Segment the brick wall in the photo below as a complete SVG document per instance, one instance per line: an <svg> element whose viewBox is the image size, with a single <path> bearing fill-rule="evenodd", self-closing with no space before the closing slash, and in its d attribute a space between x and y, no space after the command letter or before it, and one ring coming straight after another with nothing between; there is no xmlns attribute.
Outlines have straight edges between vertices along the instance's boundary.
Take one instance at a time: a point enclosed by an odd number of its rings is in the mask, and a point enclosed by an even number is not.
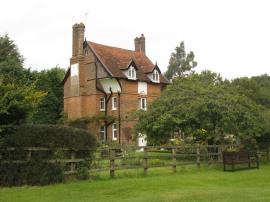
<svg viewBox="0 0 270 202"><path fill-rule="evenodd" d="M79 50L82 47L75 47L79 42L75 40L73 43L73 55L70 60L70 64L79 63L79 69L78 94L74 93L76 90L75 84L71 82L70 74L64 84L64 111L68 114L68 118L75 118L90 117L96 114L100 113L104 114L105 112L100 112L100 97L105 97L104 93L97 89L96 88L96 84L101 89L103 89L101 84L96 81L96 74L98 78L107 78L109 76L102 64L95 60L94 55L92 51L87 46L83 51ZM121 143L132 144L132 136L131 131L137 120L130 120L130 110L138 110L138 98L147 98L147 105L161 93L161 85L156 83L147 83L147 94L143 95L138 94L138 80L118 79L122 88L122 92L120 94L114 92L111 97L109 92L106 99L111 98L107 104L107 114L112 115L116 118L117 130L118 136L120 132ZM100 125L94 123L89 126L89 131L97 136L99 140ZM107 128L107 138L112 139L113 130L112 129L112 123ZM117 101L117 110L112 110L112 97L116 97ZM81 52L87 52L87 55L81 55ZM74 34L75 36L80 37L80 32L78 35ZM120 103L120 115L119 112L119 101ZM119 135L117 141L119 143ZM101 123L102 126L105 123ZM120 125L120 131L119 128L119 123ZM97 66L95 66L95 61Z"/></svg>

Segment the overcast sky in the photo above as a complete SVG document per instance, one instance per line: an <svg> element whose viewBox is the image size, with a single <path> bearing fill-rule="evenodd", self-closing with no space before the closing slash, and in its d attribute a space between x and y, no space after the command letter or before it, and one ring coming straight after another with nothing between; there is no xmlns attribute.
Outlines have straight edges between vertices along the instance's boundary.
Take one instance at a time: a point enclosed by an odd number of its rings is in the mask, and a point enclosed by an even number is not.
<svg viewBox="0 0 270 202"><path fill-rule="evenodd" d="M270 74L270 1L266 0L78 0L72 1L42 0L9 0L1 2L0 21L0 35L8 34L18 47L22 55L26 58L24 66L38 71L51 68L57 65L67 69L72 52L72 25L81 22L86 23L86 31L85 36L87 40L106 45L134 50L134 38L144 33L146 40L146 54L154 64L156 61L162 72L166 71L171 53L184 40L186 52L193 51L198 65L195 70L199 71L207 69L220 74L224 78L232 79L238 77L249 77L264 74Z"/></svg>

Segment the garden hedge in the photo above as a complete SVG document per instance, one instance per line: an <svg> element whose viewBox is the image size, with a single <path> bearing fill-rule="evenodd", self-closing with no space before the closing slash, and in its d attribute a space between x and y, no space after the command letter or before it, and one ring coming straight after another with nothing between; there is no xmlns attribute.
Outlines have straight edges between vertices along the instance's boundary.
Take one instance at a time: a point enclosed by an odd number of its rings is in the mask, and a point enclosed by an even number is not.
<svg viewBox="0 0 270 202"><path fill-rule="evenodd" d="M71 127L60 125L21 125L14 127L13 132L4 138L1 146L0 163L0 186L18 186L27 184L28 185L42 185L59 182L63 181L65 171L67 166L62 163L58 159L66 159L71 157L69 151L61 150L61 148L70 149L76 153L76 158L82 158L87 159L84 164L79 165L79 171L84 171L84 173L78 173L78 178L87 178L87 172L90 168L91 160L91 153L96 146L96 138L87 131ZM38 151L32 152L31 159L30 161L26 161L27 151L24 149L28 147L45 147L50 149L47 151ZM12 147L16 150L10 151L6 149ZM16 163L15 164L13 160L21 161ZM53 162L49 160L56 160Z"/></svg>

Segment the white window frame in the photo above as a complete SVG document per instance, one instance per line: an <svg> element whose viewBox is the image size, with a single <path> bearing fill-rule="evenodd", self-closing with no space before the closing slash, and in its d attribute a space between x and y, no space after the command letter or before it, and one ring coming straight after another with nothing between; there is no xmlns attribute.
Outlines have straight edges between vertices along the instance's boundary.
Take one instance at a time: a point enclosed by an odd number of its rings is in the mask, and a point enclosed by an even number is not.
<svg viewBox="0 0 270 202"><path fill-rule="evenodd" d="M136 71L134 67L132 66L128 69L127 74L128 78L131 79L136 79Z"/></svg>
<svg viewBox="0 0 270 202"><path fill-rule="evenodd" d="M101 125L103 126L100 126L100 139L101 141L105 141L106 139L106 129L105 125ZM101 139L101 137L102 137L102 138Z"/></svg>
<svg viewBox="0 0 270 202"><path fill-rule="evenodd" d="M100 111L105 111L106 105L105 97L100 97Z"/></svg>
<svg viewBox="0 0 270 202"><path fill-rule="evenodd" d="M112 110L117 110L117 98L116 97L112 97Z"/></svg>
<svg viewBox="0 0 270 202"><path fill-rule="evenodd" d="M147 99L145 98L138 98L138 109L141 110L145 110L146 112L147 108Z"/></svg>
<svg viewBox="0 0 270 202"><path fill-rule="evenodd" d="M118 124L114 123L112 125L112 140L117 140L117 125Z"/></svg>
<svg viewBox="0 0 270 202"><path fill-rule="evenodd" d="M159 82L159 72L156 70L155 69L152 76L154 77L152 77L154 82Z"/></svg>

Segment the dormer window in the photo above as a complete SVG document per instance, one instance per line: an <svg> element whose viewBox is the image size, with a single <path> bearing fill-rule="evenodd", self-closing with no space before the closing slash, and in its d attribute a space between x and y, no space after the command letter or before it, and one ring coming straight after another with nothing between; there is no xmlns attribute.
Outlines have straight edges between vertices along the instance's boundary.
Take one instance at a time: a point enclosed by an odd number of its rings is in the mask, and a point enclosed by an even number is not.
<svg viewBox="0 0 270 202"><path fill-rule="evenodd" d="M154 82L159 82L159 73L156 69L155 71L154 69L152 77Z"/></svg>
<svg viewBox="0 0 270 202"><path fill-rule="evenodd" d="M136 72L135 68L131 66L128 70L128 78L131 79L136 79Z"/></svg>
<svg viewBox="0 0 270 202"><path fill-rule="evenodd" d="M153 68L151 72L150 70L147 74L147 75L151 80L153 83L160 83L160 76L161 72L158 66L157 67L157 63Z"/></svg>

